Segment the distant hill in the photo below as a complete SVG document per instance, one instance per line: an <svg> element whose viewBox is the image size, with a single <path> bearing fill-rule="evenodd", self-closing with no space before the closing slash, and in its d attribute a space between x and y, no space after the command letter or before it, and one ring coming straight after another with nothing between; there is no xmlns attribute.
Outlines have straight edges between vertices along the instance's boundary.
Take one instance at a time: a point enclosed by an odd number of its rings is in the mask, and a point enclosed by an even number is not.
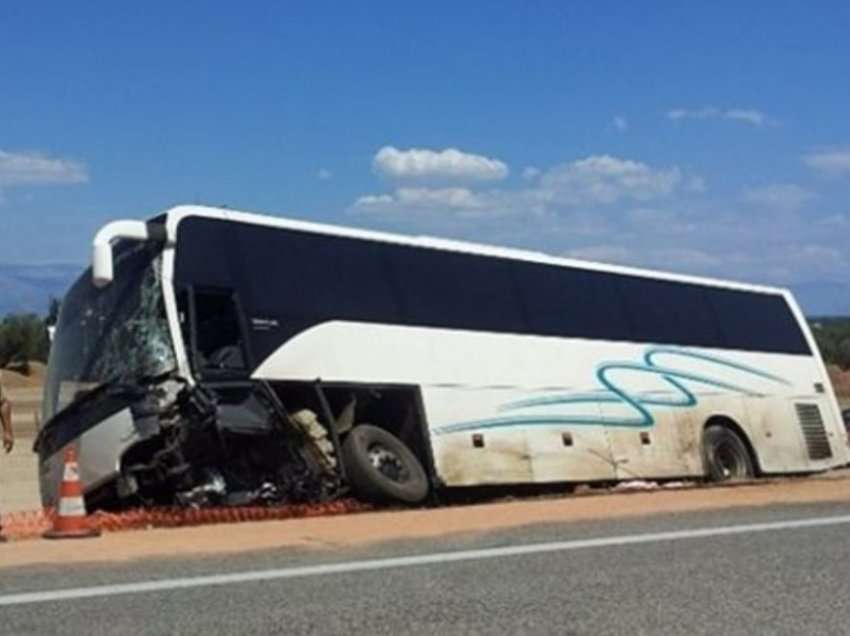
<svg viewBox="0 0 850 636"><path fill-rule="evenodd" d="M46 314L50 297L62 298L72 281L84 270L81 265L71 264L28 265L0 264L0 316L15 312L33 312L39 314Z"/></svg>

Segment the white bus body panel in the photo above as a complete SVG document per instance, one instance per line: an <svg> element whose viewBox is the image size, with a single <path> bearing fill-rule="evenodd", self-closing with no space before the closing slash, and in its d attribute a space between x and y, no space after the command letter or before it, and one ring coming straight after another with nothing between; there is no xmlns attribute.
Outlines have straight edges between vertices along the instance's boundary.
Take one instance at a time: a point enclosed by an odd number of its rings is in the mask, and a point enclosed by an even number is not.
<svg viewBox="0 0 850 636"><path fill-rule="evenodd" d="M760 469L767 473L808 472L847 464L850 460L841 414L816 343L792 294L780 288L554 257L543 253L423 237L414 237L342 227L238 211L188 205L168 209L166 227L171 240L164 253L163 279L167 314L177 348L180 373L193 383L182 340L172 284L175 254L174 246L180 220L195 216L276 228L513 259L517 260L784 296L811 350L812 356L688 348L689 352L703 354L755 369L781 381L679 355L675 360L675 371L707 373L714 379L739 382L743 392L693 383L686 385L697 401L689 407L651 407L652 423L644 427L622 426L622 418L634 417L634 410L616 401L577 401L530 407L517 416L542 418L547 414L606 422L601 424L504 425L475 428L476 423L506 417L504 410L520 400L599 392L598 368L614 361L640 362L652 345L332 321L312 328L288 341L258 366L253 377L276 381L290 380L413 385L420 386L437 473L447 485L461 485L702 475L701 439L705 422L714 415L729 418L741 426L757 453ZM833 457L817 461L809 459L794 403L818 404ZM678 392L657 375L643 371L620 377L629 394L657 391L672 400ZM474 448L469 438L474 431L485 435L485 448ZM572 446L564 446L563 432L572 434ZM649 445L639 433L649 433Z"/></svg>
<svg viewBox="0 0 850 636"><path fill-rule="evenodd" d="M333 321L308 329L285 344L260 365L253 376L262 379L417 385L421 388L437 474L446 485L657 478L703 474L700 439L705 422L714 415L729 418L741 427L756 449L761 471L768 473L800 472L826 469L850 462L844 432L819 359L814 357L436 329ZM795 401L819 405L833 457L817 461L810 460L794 406ZM483 435L485 447L476 449L470 441L473 434ZM572 435L572 446L565 445L563 433ZM817 392L815 383L821 383L826 393Z"/></svg>

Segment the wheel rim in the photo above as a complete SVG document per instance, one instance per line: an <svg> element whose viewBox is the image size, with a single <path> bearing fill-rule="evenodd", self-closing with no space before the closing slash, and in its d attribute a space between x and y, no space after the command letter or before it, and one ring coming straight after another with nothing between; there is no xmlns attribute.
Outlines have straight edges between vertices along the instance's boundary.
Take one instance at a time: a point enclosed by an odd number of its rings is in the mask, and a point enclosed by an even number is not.
<svg viewBox="0 0 850 636"><path fill-rule="evenodd" d="M746 463L744 459L741 455L740 449L730 442L723 441L715 445L714 452L714 463L720 478L724 480L743 477L747 475Z"/></svg>
<svg viewBox="0 0 850 636"><path fill-rule="evenodd" d="M409 480L410 475L406 467L398 455L391 450L384 446L376 443L369 446L368 455L371 464L376 470L391 480L398 483L403 483Z"/></svg>

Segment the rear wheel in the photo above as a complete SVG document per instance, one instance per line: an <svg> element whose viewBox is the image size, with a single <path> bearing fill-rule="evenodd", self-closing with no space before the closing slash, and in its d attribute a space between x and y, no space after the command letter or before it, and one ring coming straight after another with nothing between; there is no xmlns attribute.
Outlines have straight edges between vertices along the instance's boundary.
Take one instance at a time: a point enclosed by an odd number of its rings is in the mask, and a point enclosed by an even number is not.
<svg viewBox="0 0 850 636"><path fill-rule="evenodd" d="M720 425L710 425L705 430L703 436L703 449L707 476L711 481L716 482L751 479L755 476L753 461L745 444L739 435L727 427Z"/></svg>
<svg viewBox="0 0 850 636"><path fill-rule="evenodd" d="M428 480L422 465L410 449L399 439L383 429L367 424L357 425L348 435L342 447L342 459L351 485L357 495L366 500L377 501L397 500L407 503L420 503L428 494Z"/></svg>

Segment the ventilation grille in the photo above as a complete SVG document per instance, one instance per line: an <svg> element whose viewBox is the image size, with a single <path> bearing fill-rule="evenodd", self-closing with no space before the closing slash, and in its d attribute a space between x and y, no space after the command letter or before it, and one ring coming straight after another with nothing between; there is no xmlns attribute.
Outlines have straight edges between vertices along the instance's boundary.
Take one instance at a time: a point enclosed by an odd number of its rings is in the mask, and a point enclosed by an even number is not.
<svg viewBox="0 0 850 636"><path fill-rule="evenodd" d="M819 408L816 404L805 404L797 403L795 405L799 422L806 442L809 457L813 460L820 460L832 457L831 449Z"/></svg>

